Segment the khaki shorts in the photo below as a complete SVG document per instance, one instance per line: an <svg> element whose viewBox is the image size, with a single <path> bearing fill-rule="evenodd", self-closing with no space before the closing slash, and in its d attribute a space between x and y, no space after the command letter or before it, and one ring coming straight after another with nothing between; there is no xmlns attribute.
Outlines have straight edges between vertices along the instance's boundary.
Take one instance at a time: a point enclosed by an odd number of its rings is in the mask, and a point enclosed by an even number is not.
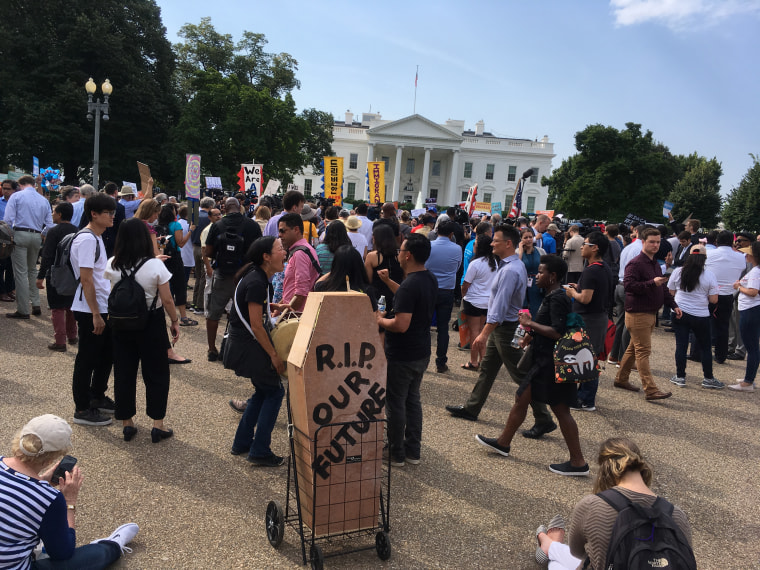
<svg viewBox="0 0 760 570"><path fill-rule="evenodd" d="M211 291L206 305L207 313L207 319L215 321L219 321L224 313L226 305L231 299L235 289L234 275L221 275L218 271L214 271L212 278Z"/></svg>

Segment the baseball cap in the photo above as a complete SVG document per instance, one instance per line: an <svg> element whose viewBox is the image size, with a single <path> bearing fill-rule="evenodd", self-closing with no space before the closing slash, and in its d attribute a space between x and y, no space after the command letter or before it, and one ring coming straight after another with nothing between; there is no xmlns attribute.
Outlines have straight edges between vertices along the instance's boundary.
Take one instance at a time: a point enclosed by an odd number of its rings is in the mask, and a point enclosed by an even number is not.
<svg viewBox="0 0 760 570"><path fill-rule="evenodd" d="M40 451L36 453L32 453L25 449L24 444L20 445L20 449L24 455L33 457L43 453L68 450L71 446L71 438L72 430L68 423L63 419L50 413L33 418L22 429L20 435L21 440L27 435L35 435L41 440L42 444Z"/></svg>

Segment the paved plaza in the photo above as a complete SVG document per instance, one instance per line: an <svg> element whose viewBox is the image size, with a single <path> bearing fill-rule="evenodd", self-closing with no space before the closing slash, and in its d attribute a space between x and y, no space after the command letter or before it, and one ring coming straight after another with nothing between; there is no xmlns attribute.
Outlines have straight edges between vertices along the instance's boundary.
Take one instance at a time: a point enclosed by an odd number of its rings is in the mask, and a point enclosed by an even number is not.
<svg viewBox="0 0 760 570"><path fill-rule="evenodd" d="M205 323L201 316L199 327L182 327L177 352L194 360L190 365L173 366L167 421L176 437L154 445L149 441L150 421L144 414L144 389L138 381L138 436L129 443L122 441L120 425L85 427L73 424L75 451L85 478L77 509L77 544L106 536L119 524L133 520L141 527L129 553L116 565L125 568L296 568L301 565L299 536L289 527L279 551L266 542L264 512L270 499L285 500L287 468L256 468L228 453L239 418L226 402L251 395L250 382L206 360ZM591 490L592 478L561 477L548 472L548 464L569 458L559 430L538 441L515 437L510 458L491 455L474 441L474 434L499 435L517 388L502 369L478 423L451 418L443 406L464 403L477 374L460 369L469 354L455 350L456 334L451 335L450 373L438 374L430 367L422 385L424 421L422 464L393 469L390 510L392 558L382 563L373 550L327 559L327 568L536 568L534 529L559 512L568 517L574 504ZM672 399L650 404L639 394L611 388L615 367L603 371L596 412L575 412L583 449L595 475L595 456L599 443L611 435L625 435L636 440L654 467L654 490L685 510L693 528L694 548L700 569L760 569L760 486L757 479L760 394L703 390L700 365L689 362L686 388L678 388L667 382L674 371L674 336L658 329L654 338L653 371L660 388L675 391ZM3 343L0 372L0 452L8 454L12 435L31 417L49 412L73 420L71 381L75 350L62 354L46 350L53 333L46 307L43 316L20 322L2 318ZM275 453L289 455L284 404L272 440ZM744 361L715 366L715 378L731 384L744 373ZM373 545L372 537L351 542L351 546Z"/></svg>

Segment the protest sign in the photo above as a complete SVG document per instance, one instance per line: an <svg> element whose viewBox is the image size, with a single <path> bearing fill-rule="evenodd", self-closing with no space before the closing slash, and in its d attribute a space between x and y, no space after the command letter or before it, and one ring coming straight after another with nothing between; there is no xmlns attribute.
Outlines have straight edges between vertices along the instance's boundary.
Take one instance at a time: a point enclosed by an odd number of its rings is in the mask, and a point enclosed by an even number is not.
<svg viewBox="0 0 760 570"><path fill-rule="evenodd" d="M146 192L149 185L149 181L151 177L150 167L146 164L137 161L137 165L140 177L141 185L141 192Z"/></svg>
<svg viewBox="0 0 760 570"><path fill-rule="evenodd" d="M381 161L381 162L367 162L368 176L368 192L369 202L375 204L382 204L385 200L385 188L384 171L385 163Z"/></svg>
<svg viewBox="0 0 760 570"><path fill-rule="evenodd" d="M200 166L201 156L194 154L186 154L185 194L186 198L197 200L200 200L200 193L201 173ZM141 172L141 180L142 178L142 170Z"/></svg>
<svg viewBox="0 0 760 570"><path fill-rule="evenodd" d="M279 180L270 179L267 184L263 195L275 195L279 189L281 184Z"/></svg>
<svg viewBox="0 0 760 570"><path fill-rule="evenodd" d="M324 159L324 190L325 198L333 200L334 205L340 206L342 202L343 168L343 157L327 156Z"/></svg>
<svg viewBox="0 0 760 570"><path fill-rule="evenodd" d="M491 213L493 214L497 214L501 215L502 211L502 203L500 202L492 202L491 205Z"/></svg>

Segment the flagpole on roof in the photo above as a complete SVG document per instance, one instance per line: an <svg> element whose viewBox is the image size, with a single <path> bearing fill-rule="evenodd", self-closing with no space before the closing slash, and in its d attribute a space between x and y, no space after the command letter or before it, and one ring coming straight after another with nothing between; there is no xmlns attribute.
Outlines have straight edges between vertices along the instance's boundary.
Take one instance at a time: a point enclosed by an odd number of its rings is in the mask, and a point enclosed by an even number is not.
<svg viewBox="0 0 760 570"><path fill-rule="evenodd" d="M413 114L416 114L416 97L417 91L418 75L419 65L416 66L415 84L414 101Z"/></svg>

